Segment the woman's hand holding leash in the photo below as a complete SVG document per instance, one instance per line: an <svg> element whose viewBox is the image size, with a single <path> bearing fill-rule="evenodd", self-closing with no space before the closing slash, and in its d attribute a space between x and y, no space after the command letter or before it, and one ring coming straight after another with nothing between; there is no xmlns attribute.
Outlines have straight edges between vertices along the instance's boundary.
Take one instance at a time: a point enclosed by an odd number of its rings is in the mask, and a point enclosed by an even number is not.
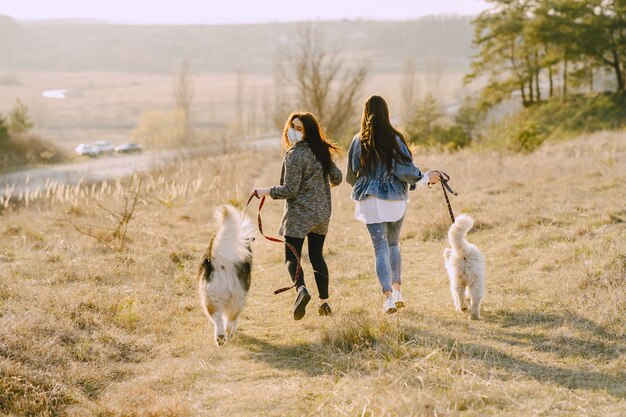
<svg viewBox="0 0 626 417"><path fill-rule="evenodd" d="M435 171L427 171L428 179L428 186L433 185L437 183L441 180L441 176L440 176L439 172Z"/></svg>
<svg viewBox="0 0 626 417"><path fill-rule="evenodd" d="M270 188L257 188L253 190L253 195L257 197L258 198L262 198L262 197L270 195Z"/></svg>
<svg viewBox="0 0 626 417"><path fill-rule="evenodd" d="M265 202L265 198L270 195L270 188L257 188L252 191L245 206L244 205L243 212L246 209L254 197L256 197L261 200L259 205L257 217L259 231L267 240L278 243L284 243L293 253L297 260L297 267L293 281L293 285L288 287L281 288L275 291L274 294L278 294L293 288L295 288L298 277L301 272L301 260L296 248L284 240L268 236L264 234L263 229L261 215L261 210Z"/></svg>
<svg viewBox="0 0 626 417"><path fill-rule="evenodd" d="M449 213L452 223L456 222L455 221L455 217L448 197L448 192L454 195L458 195L449 185L450 176L446 173L442 171L429 171L429 180L428 185L429 187L437 182L441 183L442 190L444 195ZM433 175L435 180L432 181L430 175Z"/></svg>

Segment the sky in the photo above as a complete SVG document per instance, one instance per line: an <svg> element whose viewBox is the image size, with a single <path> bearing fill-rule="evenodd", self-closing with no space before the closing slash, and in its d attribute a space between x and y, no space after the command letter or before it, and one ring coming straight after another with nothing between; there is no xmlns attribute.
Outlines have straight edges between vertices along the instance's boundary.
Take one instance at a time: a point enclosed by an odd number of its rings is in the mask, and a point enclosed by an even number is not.
<svg viewBox="0 0 626 417"><path fill-rule="evenodd" d="M394 20L408 20L427 15L442 14L451 14L474 15L489 7L485 0L314 0L310 1L276 0L0 0L0 15L8 15L17 19L66 19L83 18L103 20L111 23L144 24L208 24L257 23L316 20L360 19Z"/></svg>

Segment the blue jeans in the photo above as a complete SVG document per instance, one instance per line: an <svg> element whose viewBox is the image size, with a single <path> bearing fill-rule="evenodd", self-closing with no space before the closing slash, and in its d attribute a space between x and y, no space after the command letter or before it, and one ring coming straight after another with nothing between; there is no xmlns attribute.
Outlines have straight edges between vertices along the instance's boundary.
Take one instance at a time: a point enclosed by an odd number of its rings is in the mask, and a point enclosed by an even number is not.
<svg viewBox="0 0 626 417"><path fill-rule="evenodd" d="M399 243L399 237L404 217L395 222L390 222L370 224L366 225L371 238L375 254L375 267L377 276L383 292L392 291L392 283L401 283L401 257Z"/></svg>

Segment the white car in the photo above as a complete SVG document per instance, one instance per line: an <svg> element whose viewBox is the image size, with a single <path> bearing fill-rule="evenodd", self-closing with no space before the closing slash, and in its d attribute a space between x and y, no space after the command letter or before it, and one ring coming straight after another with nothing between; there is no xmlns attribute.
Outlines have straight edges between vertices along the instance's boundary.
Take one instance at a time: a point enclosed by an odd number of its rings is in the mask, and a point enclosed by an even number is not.
<svg viewBox="0 0 626 417"><path fill-rule="evenodd" d="M142 148L141 145L134 143L124 143L115 147L115 152L120 153L138 153L142 152Z"/></svg>
<svg viewBox="0 0 626 417"><path fill-rule="evenodd" d="M99 153L104 153L111 154L114 152L115 148L112 142L108 141L97 141L92 144L98 149L99 149Z"/></svg>
<svg viewBox="0 0 626 417"><path fill-rule="evenodd" d="M100 153L99 149L95 146L90 144L79 144L75 149L76 154L79 155L84 156L95 157L99 155Z"/></svg>

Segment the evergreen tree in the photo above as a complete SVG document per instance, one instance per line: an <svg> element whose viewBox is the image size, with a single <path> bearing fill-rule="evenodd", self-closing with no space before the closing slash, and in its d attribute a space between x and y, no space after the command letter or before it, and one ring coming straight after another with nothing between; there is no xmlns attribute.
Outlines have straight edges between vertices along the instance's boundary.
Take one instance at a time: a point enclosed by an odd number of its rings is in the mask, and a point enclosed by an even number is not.
<svg viewBox="0 0 626 417"><path fill-rule="evenodd" d="M545 87L546 77L548 82L548 97L556 96L555 82L557 71L560 72L561 96L566 97L569 86L588 87L590 91L594 91L594 75L600 69L605 68L613 72L617 91L625 91L626 84L626 0L488 0L493 6L479 15L474 21L475 33L474 44L479 50L472 65L472 72L466 76L466 82L482 77L486 78L487 83L481 94L481 105L489 107L518 93L524 106L533 104L546 96Z"/></svg>
<svg viewBox="0 0 626 417"><path fill-rule="evenodd" d="M9 139L9 129L7 124L6 119L3 115L0 114L0 144L7 142Z"/></svg>
<svg viewBox="0 0 626 417"><path fill-rule="evenodd" d="M626 51L626 0L595 0L582 2L582 16L574 23L579 25L583 36L581 44L585 55L596 60L602 65L614 72L617 91L625 91Z"/></svg>
<svg viewBox="0 0 626 417"><path fill-rule="evenodd" d="M528 53L524 40L524 26L527 18L525 3L519 0L489 0L495 5L490 9L483 12L474 20L475 34L474 45L481 49L472 65L472 71L466 78L467 82L482 76L487 76L487 85L481 93L481 102L488 107L494 105L511 96L514 91L518 91L524 104L528 103L527 91L526 87L530 76L527 57Z"/></svg>
<svg viewBox="0 0 626 417"><path fill-rule="evenodd" d="M9 131L12 133L26 133L34 127L34 124L31 119L29 114L28 107L23 104L19 99L17 99L13 109L9 115Z"/></svg>

